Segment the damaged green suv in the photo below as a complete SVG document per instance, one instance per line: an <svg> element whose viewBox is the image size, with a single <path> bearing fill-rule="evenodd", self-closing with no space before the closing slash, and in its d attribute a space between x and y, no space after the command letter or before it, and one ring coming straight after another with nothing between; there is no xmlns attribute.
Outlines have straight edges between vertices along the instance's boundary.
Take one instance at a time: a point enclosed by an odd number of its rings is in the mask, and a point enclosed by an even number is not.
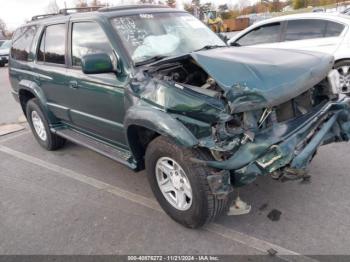
<svg viewBox="0 0 350 262"><path fill-rule="evenodd" d="M234 188L251 183L259 176L270 175L275 179L288 180L307 178L307 169L319 146L333 142L348 141L350 134L350 114L348 98L339 99L335 76L332 77L333 57L321 53L241 47L229 47L215 34L199 21L187 13L160 6L141 5L99 9L94 11L73 13L66 9L55 15L38 16L15 32L12 42L9 71L14 97L19 101L37 141L48 150L59 149L68 140L85 146L136 170L146 169L149 181L156 198L166 213L179 223L192 228L201 226L226 212L244 211L244 205L238 200L234 206Z"/></svg>

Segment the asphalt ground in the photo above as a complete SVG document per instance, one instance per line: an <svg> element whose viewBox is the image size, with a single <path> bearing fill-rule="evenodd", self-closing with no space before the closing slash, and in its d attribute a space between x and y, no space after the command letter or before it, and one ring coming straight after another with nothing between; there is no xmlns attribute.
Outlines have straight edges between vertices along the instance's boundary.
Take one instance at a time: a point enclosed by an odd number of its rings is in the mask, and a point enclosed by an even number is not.
<svg viewBox="0 0 350 262"><path fill-rule="evenodd" d="M66 255L83 254L87 255L116 254L185 254L198 255L205 254L222 255L262 255L269 260L308 261L322 260L318 255L350 255L350 147L346 142L322 147L310 168L311 182L277 182L267 177L261 177L254 183L240 190L241 198L253 206L250 214L239 216L226 216L200 230L191 230L183 227L172 221L160 208L154 198L148 185L144 171L136 173L113 161L78 145L69 142L61 151L47 152L38 145L31 134L27 124L21 123L26 129L0 137L0 254L35 254ZM11 96L7 68L0 68L0 127L7 123L17 123L22 114L20 107ZM277 250L277 257L268 256L268 250ZM278 214L272 219L267 215Z"/></svg>

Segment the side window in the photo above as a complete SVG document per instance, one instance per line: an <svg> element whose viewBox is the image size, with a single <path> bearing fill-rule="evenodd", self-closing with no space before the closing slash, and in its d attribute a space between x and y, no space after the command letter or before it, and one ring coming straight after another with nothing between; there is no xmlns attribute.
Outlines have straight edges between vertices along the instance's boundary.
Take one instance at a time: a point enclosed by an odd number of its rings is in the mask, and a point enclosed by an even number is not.
<svg viewBox="0 0 350 262"><path fill-rule="evenodd" d="M36 32L36 27L34 26L29 26L27 27L23 27L17 30L14 34L12 41L11 53L11 57L16 60L27 61L28 59L29 54L31 45Z"/></svg>
<svg viewBox="0 0 350 262"><path fill-rule="evenodd" d="M37 55L37 60L42 62L60 64L65 64L65 54L66 24L58 24L56 25L51 25L46 27L45 31L42 36L39 48Z"/></svg>
<svg viewBox="0 0 350 262"><path fill-rule="evenodd" d="M72 33L72 66L81 66L81 60L83 56L87 54L102 53L106 53L113 57L113 52L110 44L108 39L105 34L101 28L97 23L93 22L78 22L73 24Z"/></svg>
<svg viewBox="0 0 350 262"><path fill-rule="evenodd" d="M334 22L328 21L327 24L326 35L324 36L329 37L336 37L340 35L343 31L345 27L344 25Z"/></svg>
<svg viewBox="0 0 350 262"><path fill-rule="evenodd" d="M285 41L289 41L302 40L309 39L320 38L324 37L326 30L326 26L327 22L323 20L311 19L305 19L303 20L296 20L288 21L285 38Z"/></svg>
<svg viewBox="0 0 350 262"><path fill-rule="evenodd" d="M239 45L244 46L260 44L269 43L273 43L279 41L279 37L280 33L281 25L280 23L271 23L273 24L269 24L258 27L253 30L249 32L238 40L239 41L236 41Z"/></svg>

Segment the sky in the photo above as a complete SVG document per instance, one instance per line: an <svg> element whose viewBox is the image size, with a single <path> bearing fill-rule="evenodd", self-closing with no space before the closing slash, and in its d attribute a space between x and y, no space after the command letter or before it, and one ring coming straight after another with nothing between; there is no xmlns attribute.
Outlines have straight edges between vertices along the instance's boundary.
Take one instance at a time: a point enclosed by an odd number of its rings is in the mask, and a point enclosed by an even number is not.
<svg viewBox="0 0 350 262"><path fill-rule="evenodd" d="M28 20L30 20L32 16L46 13L49 4L51 0L0 0L0 17L6 24L9 30L13 30L24 23ZM202 2L211 2L216 4L216 5L228 3L231 4L235 4L243 1L241 0L202 0ZM66 2L67 7L73 7L76 0L55 0L60 8L64 8ZM136 0L101 0L106 1L113 5L117 5L122 3L126 4L136 2ZM246 0L246 2L252 2L257 0ZM188 2L191 0L181 0L184 2Z"/></svg>

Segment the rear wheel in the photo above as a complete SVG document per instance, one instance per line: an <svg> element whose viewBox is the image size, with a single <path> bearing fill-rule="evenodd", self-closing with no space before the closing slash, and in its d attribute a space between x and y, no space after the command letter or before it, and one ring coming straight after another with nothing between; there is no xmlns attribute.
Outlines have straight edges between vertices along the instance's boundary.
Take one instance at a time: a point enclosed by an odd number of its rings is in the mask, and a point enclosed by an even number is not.
<svg viewBox="0 0 350 262"><path fill-rule="evenodd" d="M340 80L341 88L342 92L346 93L350 92L350 60L344 60L336 63L334 68L339 72L340 76ZM348 94L349 96L350 94L350 93Z"/></svg>
<svg viewBox="0 0 350 262"><path fill-rule="evenodd" d="M55 150L60 148L65 144L65 139L53 134L50 130L48 122L43 112L40 107L37 99L32 99L27 102L26 108L26 115L33 134L38 142L41 146L48 150Z"/></svg>
<svg viewBox="0 0 350 262"><path fill-rule="evenodd" d="M0 62L0 67L4 67L6 65L2 62Z"/></svg>
<svg viewBox="0 0 350 262"><path fill-rule="evenodd" d="M227 211L230 204L228 199L218 199L211 191L206 177L211 174L214 170L204 166L193 163L188 160L192 157L202 159L208 159L208 157L199 150L183 148L174 144L167 138L160 136L153 140L149 145L146 151L145 161L148 179L153 192L159 203L167 214L173 219L184 226L192 228L197 228L214 219Z"/></svg>

